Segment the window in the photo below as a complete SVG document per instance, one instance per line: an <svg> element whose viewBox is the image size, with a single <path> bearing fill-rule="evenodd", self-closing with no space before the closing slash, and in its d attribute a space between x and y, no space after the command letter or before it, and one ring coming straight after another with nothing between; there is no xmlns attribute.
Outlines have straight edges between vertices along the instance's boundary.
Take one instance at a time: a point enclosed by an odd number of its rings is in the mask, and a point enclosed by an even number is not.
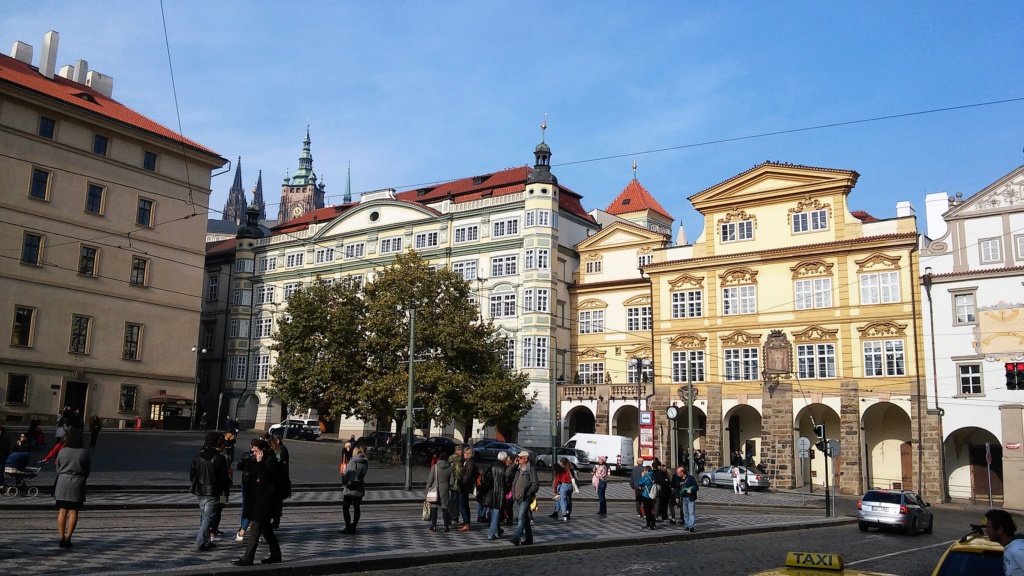
<svg viewBox="0 0 1024 576"><path fill-rule="evenodd" d="M35 308L17 306L15 309L11 338L11 345L16 346L29 347L33 346L34 328Z"/></svg>
<svg viewBox="0 0 1024 576"><path fill-rule="evenodd" d="M868 341L863 343L864 357L864 371L866 377L905 376L904 342L900 340L885 340L883 341Z"/></svg>
<svg viewBox="0 0 1024 576"><path fill-rule="evenodd" d="M638 373L636 366L636 359L632 359L627 362L627 383L632 384L640 384L637 378L642 378L642 383L648 383L653 382L654 373L653 366L648 359L639 360L641 373Z"/></svg>
<svg viewBox="0 0 1024 576"><path fill-rule="evenodd" d="M233 306L250 306L252 301L252 291L248 289L239 289L233 291L232 302Z"/></svg>
<svg viewBox="0 0 1024 576"><path fill-rule="evenodd" d="M228 338L244 338L248 339L251 338L250 327L250 321L246 319L234 319L229 321L228 328Z"/></svg>
<svg viewBox="0 0 1024 576"><path fill-rule="evenodd" d="M555 220L555 215L549 210L529 210L531 211L526 211L524 225L526 227L552 227Z"/></svg>
<svg viewBox="0 0 1024 576"><path fill-rule="evenodd" d="M32 198L45 201L48 200L49 192L50 172L37 168L33 168L32 177L30 186L29 195Z"/></svg>
<svg viewBox="0 0 1024 576"><path fill-rule="evenodd" d="M107 155L109 140L107 137L99 135L94 135L93 149L93 153L98 155L105 156Z"/></svg>
<svg viewBox="0 0 1024 576"><path fill-rule="evenodd" d="M274 303L275 299L275 286L269 285L264 285L256 288L256 304L263 304Z"/></svg>
<svg viewBox="0 0 1024 576"><path fill-rule="evenodd" d="M149 151L145 151L143 161L143 168L146 170L155 172L157 158L157 154Z"/></svg>
<svg viewBox="0 0 1024 576"><path fill-rule="evenodd" d="M723 289L723 315L751 314L756 313L756 286L750 285L745 286L729 287Z"/></svg>
<svg viewBox="0 0 1024 576"><path fill-rule="evenodd" d="M138 390L138 386L122 384L120 390L118 412L127 413L135 412L137 408Z"/></svg>
<svg viewBox="0 0 1024 576"><path fill-rule="evenodd" d="M641 307L629 307L626 309L627 317L626 316L627 331L635 331L642 330L649 331L652 327L651 306L643 306Z"/></svg>
<svg viewBox="0 0 1024 576"><path fill-rule="evenodd" d="M438 232L417 233L414 238L415 242L415 248L420 249L438 246L438 240L439 236Z"/></svg>
<svg viewBox="0 0 1024 576"><path fill-rule="evenodd" d="M959 395L978 395L983 394L981 366L978 364L964 364L958 365L959 385Z"/></svg>
<svg viewBox="0 0 1024 576"><path fill-rule="evenodd" d="M235 272L252 273L254 268L254 259L245 258L236 260L235 265Z"/></svg>
<svg viewBox="0 0 1024 576"><path fill-rule="evenodd" d="M39 122L37 134L44 138L53 139L55 130L55 120L41 116Z"/></svg>
<svg viewBox="0 0 1024 576"><path fill-rule="evenodd" d="M86 212L99 215L103 213L105 190L103 187L93 184L89 184L87 190L87 195L85 207Z"/></svg>
<svg viewBox="0 0 1024 576"><path fill-rule="evenodd" d="M861 304L875 304L899 302L900 297L898 271L891 272L885 272L860 275L861 293Z"/></svg>
<svg viewBox="0 0 1024 576"><path fill-rule="evenodd" d="M140 349L142 330L143 326L139 324L127 323L125 326L123 351L122 354L122 359L136 360L140 360Z"/></svg>
<svg viewBox="0 0 1024 576"><path fill-rule="evenodd" d="M401 252L402 248L402 243L403 237L399 236L384 238L380 240L380 254Z"/></svg>
<svg viewBox="0 0 1024 576"><path fill-rule="evenodd" d="M452 271L461 276L465 280L473 280L477 278L477 261L465 261L463 262L457 262L452 264Z"/></svg>
<svg viewBox="0 0 1024 576"><path fill-rule="evenodd" d="M82 245L80 248L80 256L78 270L78 274L89 276L95 276L96 270L96 262L98 250L94 247Z"/></svg>
<svg viewBox="0 0 1024 576"><path fill-rule="evenodd" d="M753 220L744 220L739 222L722 223L720 228L721 234L721 242L731 242L735 241L748 240L753 238Z"/></svg>
<svg viewBox="0 0 1024 576"><path fill-rule="evenodd" d="M653 263L653 254L639 254L638 257L638 267L644 267Z"/></svg>
<svg viewBox="0 0 1024 576"><path fill-rule="evenodd" d="M515 317L517 314L517 295L514 293L507 293L503 294L490 295L490 304L489 309L491 318L502 318Z"/></svg>
<svg viewBox="0 0 1024 576"><path fill-rule="evenodd" d="M229 377L236 380L248 380L247 376L248 360L248 356L236 356L229 358Z"/></svg>
<svg viewBox="0 0 1024 576"><path fill-rule="evenodd" d="M84 354L88 353L88 349L91 321L90 317L75 314L72 319L71 333L69 349L70 353Z"/></svg>
<svg viewBox="0 0 1024 576"><path fill-rule="evenodd" d="M993 238L991 239L984 239L979 241L980 254L982 263L999 263L1001 260L1001 239L997 238Z"/></svg>
<svg viewBox="0 0 1024 576"><path fill-rule="evenodd" d="M273 317L261 317L256 320L256 327L255 325L256 332L255 337L262 338L270 337L272 335Z"/></svg>
<svg viewBox="0 0 1024 576"><path fill-rule="evenodd" d="M702 316L702 291L698 290L675 292L671 293L672 301L672 318L694 318Z"/></svg>
<svg viewBox="0 0 1024 576"><path fill-rule="evenodd" d="M518 273L518 256L512 255L507 256L499 256L491 258L491 277L514 275Z"/></svg>
<svg viewBox="0 0 1024 576"><path fill-rule="evenodd" d="M603 362L593 362L589 363L580 363L578 366L579 384L586 385L597 385L604 384L604 380L605 370Z"/></svg>
<svg viewBox="0 0 1024 576"><path fill-rule="evenodd" d="M363 286L364 277L360 274L355 275L351 275L344 278L348 283L350 288L356 290L360 290Z"/></svg>
<svg viewBox="0 0 1024 576"><path fill-rule="evenodd" d="M202 327L201 342L201 347L204 348L209 352L213 351L214 338L216 329L216 323L204 323Z"/></svg>
<svg viewBox="0 0 1024 576"><path fill-rule="evenodd" d="M335 258L335 252L334 248L320 248L315 251L315 264L321 264L333 262Z"/></svg>
<svg viewBox="0 0 1024 576"><path fill-rule="evenodd" d="M270 357L269 355L259 355L254 358L253 371L253 380L265 380L269 379Z"/></svg>
<svg viewBox="0 0 1024 576"><path fill-rule="evenodd" d="M41 265L41 255L43 239L41 235L26 232L23 237L23 242L21 258L22 264Z"/></svg>
<svg viewBox="0 0 1024 576"><path fill-rule="evenodd" d="M794 282L795 300L795 309L802 310L832 307L832 291L831 278L818 278L816 279L799 280Z"/></svg>
<svg viewBox="0 0 1024 576"><path fill-rule="evenodd" d="M525 251L524 265L524 269L539 269L543 270L550 269L550 250L546 249L529 249Z"/></svg>
<svg viewBox="0 0 1024 576"><path fill-rule="evenodd" d="M836 377L835 356L835 344L829 343L825 344L819 344L797 345L797 373L799 379L823 379Z"/></svg>
<svg viewBox="0 0 1024 576"><path fill-rule="evenodd" d="M349 244L344 246L345 252L345 258L351 259L352 258L360 258L364 257L365 253L365 243L361 242L359 243Z"/></svg>
<svg viewBox="0 0 1024 576"><path fill-rule="evenodd" d="M154 202L151 200L143 198L139 198L138 202L136 223L141 226L152 227L153 225L153 214Z"/></svg>
<svg viewBox="0 0 1024 576"><path fill-rule="evenodd" d="M511 219L500 220L492 223L492 237L497 238L507 236L519 235L519 218L513 218Z"/></svg>
<svg viewBox="0 0 1024 576"><path fill-rule="evenodd" d="M1016 252L1016 260L1024 260L1024 235L1019 235L1014 238L1015 242Z"/></svg>
<svg viewBox="0 0 1024 576"><path fill-rule="evenodd" d="M455 244L475 241L479 239L479 225L470 225L455 228L454 233L454 240Z"/></svg>
<svg viewBox="0 0 1024 576"><path fill-rule="evenodd" d="M694 382L703 382L705 379L705 360L704 351L672 351L672 374L673 382L677 383Z"/></svg>
<svg viewBox="0 0 1024 576"><path fill-rule="evenodd" d="M523 337L523 368L547 368L548 364L548 337Z"/></svg>
<svg viewBox="0 0 1024 576"><path fill-rule="evenodd" d="M515 370L515 340L510 338L505 340L506 346L505 345L504 361L505 367L510 370Z"/></svg>
<svg viewBox="0 0 1024 576"><path fill-rule="evenodd" d="M975 297L974 293L968 293L964 294L954 294L955 322L958 325L975 323L976 319Z"/></svg>
<svg viewBox="0 0 1024 576"><path fill-rule="evenodd" d="M603 270L603 261L599 260L594 261L588 261L586 264L586 274L601 273Z"/></svg>
<svg viewBox="0 0 1024 576"><path fill-rule="evenodd" d="M725 357L725 381L744 381L759 380L761 376L759 369L759 349L755 347L749 348L728 348L724 349Z"/></svg>
<svg viewBox="0 0 1024 576"><path fill-rule="evenodd" d="M583 311L579 312L579 334L604 333L604 322L605 310L594 310L592 311Z"/></svg>
<svg viewBox="0 0 1024 576"><path fill-rule="evenodd" d="M277 260L276 256L266 256L264 257L260 257L259 262L259 267L260 273L264 273L269 271L273 271L277 269Z"/></svg>
<svg viewBox="0 0 1024 576"><path fill-rule="evenodd" d="M286 283L284 286L284 299L287 300L302 287L302 283Z"/></svg>
<svg viewBox="0 0 1024 576"><path fill-rule="evenodd" d="M148 272L149 260L144 258L137 257L133 257L132 262L130 280L130 284L136 286L146 286L148 282Z"/></svg>
<svg viewBox="0 0 1024 576"><path fill-rule="evenodd" d="M793 214L792 223L792 229L793 233L800 233L810 231L826 230L828 228L827 211L823 209L809 212L810 213L799 213Z"/></svg>
<svg viewBox="0 0 1024 576"><path fill-rule="evenodd" d="M207 287L207 300L211 302L217 301L219 294L219 276L216 274L212 274L208 276Z"/></svg>
<svg viewBox="0 0 1024 576"><path fill-rule="evenodd" d="M549 313L550 289L532 289L524 289L523 294L523 304L524 312Z"/></svg>
<svg viewBox="0 0 1024 576"><path fill-rule="evenodd" d="M5 404L14 405L24 405L28 404L28 392L29 376L20 374L8 374L6 395L5 400Z"/></svg>
<svg viewBox="0 0 1024 576"><path fill-rule="evenodd" d="M297 253L286 254L286 268L289 268L301 266L304 264L304 252L295 252Z"/></svg>

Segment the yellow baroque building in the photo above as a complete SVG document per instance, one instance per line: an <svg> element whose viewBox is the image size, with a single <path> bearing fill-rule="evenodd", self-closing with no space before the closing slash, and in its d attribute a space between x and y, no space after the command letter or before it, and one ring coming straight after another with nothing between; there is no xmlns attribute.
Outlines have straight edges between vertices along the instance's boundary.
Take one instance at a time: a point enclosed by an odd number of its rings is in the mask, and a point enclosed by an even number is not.
<svg viewBox="0 0 1024 576"><path fill-rule="evenodd" d="M859 176L854 171L765 162L688 198L705 219L701 235L693 244L670 246L668 236L631 213L577 245L581 264L573 290L575 377L561 388L559 407L564 437L587 431L637 437L639 410L654 412L654 456L673 464L688 447L707 451L707 469L729 464L733 458L765 465L775 487L796 488L802 483L825 484L825 457L819 450L814 458L801 458L797 448L801 437L817 442L813 426L824 425L826 438L839 441L839 455L829 462L830 484L851 495L870 487L916 489L925 494L938 494L937 419L924 410L923 345L916 307L920 293L915 218L908 202L897 205L897 218L882 220L849 209L847 199ZM693 437L689 438L686 399L692 386ZM682 408L674 426L665 413L670 404Z"/></svg>

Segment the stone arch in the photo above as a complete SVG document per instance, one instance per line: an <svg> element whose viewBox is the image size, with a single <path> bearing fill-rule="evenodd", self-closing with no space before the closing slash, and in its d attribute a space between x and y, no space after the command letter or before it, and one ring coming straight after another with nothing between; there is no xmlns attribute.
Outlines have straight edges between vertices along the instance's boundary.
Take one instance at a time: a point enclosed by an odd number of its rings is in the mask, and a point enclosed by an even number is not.
<svg viewBox="0 0 1024 576"><path fill-rule="evenodd" d="M722 443L723 464L733 464L733 456L738 451L741 459L745 462L752 459L755 464L760 460L760 453L762 438L762 415L756 408L747 404L740 404L732 408L724 414L722 425Z"/></svg>
<svg viewBox="0 0 1024 576"><path fill-rule="evenodd" d="M801 409L794 418L794 425L798 437L807 437L812 443L812 450L817 440L812 426L824 424L826 429L826 436L831 439L840 439L841 424L839 416L832 407L821 403L812 403ZM806 459L802 461L797 457L797 467L801 469L798 476L804 484L823 487L825 483L825 468L826 456L816 449L815 459ZM828 471L830 476L829 485L835 488L838 477L838 461L828 463ZM854 447L840 445L843 450L850 450Z"/></svg>
<svg viewBox="0 0 1024 576"><path fill-rule="evenodd" d="M901 406L888 402L879 402L867 407L861 418L862 440L864 444L865 466L864 474L868 487L886 489L909 489L914 486L913 467L913 453L909 450L912 434L910 415Z"/></svg>
<svg viewBox="0 0 1024 576"><path fill-rule="evenodd" d="M578 405L569 409L564 417L563 427L565 430L563 437L563 441L578 433L596 433L596 416L588 406Z"/></svg>
<svg viewBox="0 0 1024 576"><path fill-rule="evenodd" d="M688 450L699 449L707 450L707 413L696 405L693 406L693 434L692 441L688 441L688 408L684 405L678 406L679 411L676 421L676 438L677 454L671 456L665 461L677 466L686 463L687 459L679 457ZM666 450L670 449L667 445Z"/></svg>
<svg viewBox="0 0 1024 576"><path fill-rule="evenodd" d="M633 439L634 449L634 455L638 458L640 454L638 441L639 439L639 410L635 403L633 404L620 404L610 416L610 434L628 437Z"/></svg>
<svg viewBox="0 0 1024 576"><path fill-rule="evenodd" d="M989 431L978 427L963 427L949 433L943 444L946 479L950 498L956 498L987 502L988 495L989 479L985 456L985 444L989 444L992 456L991 473L992 496L1001 500L1003 492L1003 474L1002 447L998 438Z"/></svg>

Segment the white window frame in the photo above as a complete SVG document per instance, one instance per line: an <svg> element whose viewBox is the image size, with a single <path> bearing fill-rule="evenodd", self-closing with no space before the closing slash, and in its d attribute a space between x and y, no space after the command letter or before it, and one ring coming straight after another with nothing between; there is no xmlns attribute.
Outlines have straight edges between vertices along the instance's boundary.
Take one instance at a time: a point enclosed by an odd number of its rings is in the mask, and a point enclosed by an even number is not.
<svg viewBox="0 0 1024 576"><path fill-rule="evenodd" d="M256 304L271 304L275 302L275 285L263 285L256 288Z"/></svg>
<svg viewBox="0 0 1024 576"><path fill-rule="evenodd" d="M702 290L686 290L686 291L671 292L672 304L672 319L691 318L703 317L703 294Z"/></svg>
<svg viewBox="0 0 1024 576"><path fill-rule="evenodd" d="M335 258L335 250L332 246L327 248L318 248L315 252L315 264L321 264L334 262Z"/></svg>
<svg viewBox="0 0 1024 576"><path fill-rule="evenodd" d="M587 274L595 274L603 272L603 260L595 260L593 261L587 261L585 268Z"/></svg>
<svg viewBox="0 0 1024 576"><path fill-rule="evenodd" d="M1015 255L1017 260L1024 260L1024 235L1018 235L1014 237L1015 249L1016 254Z"/></svg>
<svg viewBox="0 0 1024 576"><path fill-rule="evenodd" d="M479 225L474 224L472 225L468 225L457 227L454 230L453 235L455 244L474 242L479 240Z"/></svg>
<svg viewBox="0 0 1024 576"><path fill-rule="evenodd" d="M252 302L252 291L248 289L239 289L233 291L232 304L235 306L250 306Z"/></svg>
<svg viewBox="0 0 1024 576"><path fill-rule="evenodd" d="M626 308L626 321L627 331L651 331L653 324L651 306L632 306Z"/></svg>
<svg viewBox="0 0 1024 576"><path fill-rule="evenodd" d="M895 303L900 302L900 294L899 275L898 271L888 271L875 273L861 274L859 280L861 291L861 305L869 305Z"/></svg>
<svg viewBox="0 0 1024 576"><path fill-rule="evenodd" d="M517 294L514 292L505 292L490 295L489 300L489 313L491 318L512 318L517 316Z"/></svg>
<svg viewBox="0 0 1024 576"><path fill-rule="evenodd" d="M515 360L516 350L516 341L513 337L506 339L506 345L504 355L505 367L510 370L514 370L516 366Z"/></svg>
<svg viewBox="0 0 1024 576"><path fill-rule="evenodd" d="M300 267L304 265L304 260L305 252L303 251L286 254L286 268Z"/></svg>
<svg viewBox="0 0 1024 576"><path fill-rule="evenodd" d="M825 277L823 278L813 278L794 281L794 301L796 310L802 310L832 308L832 285L831 278Z"/></svg>
<svg viewBox="0 0 1024 576"><path fill-rule="evenodd" d="M605 381L605 362L585 362L578 364L579 384L584 385L603 385Z"/></svg>
<svg viewBox="0 0 1024 576"><path fill-rule="evenodd" d="M828 229L828 219L827 210L822 209L812 211L793 214L791 231L795 234L826 230Z"/></svg>
<svg viewBox="0 0 1024 576"><path fill-rule="evenodd" d="M649 265L653 263L653 254L639 254L638 257L638 267L644 267Z"/></svg>
<svg viewBox="0 0 1024 576"><path fill-rule="evenodd" d="M277 256L265 256L259 258L259 269L260 273L264 273L270 271L275 271L277 268Z"/></svg>
<svg viewBox="0 0 1024 576"><path fill-rule="evenodd" d="M439 232L435 231L428 232L421 232L414 235L414 246L417 250L426 248L437 247L439 244Z"/></svg>
<svg viewBox="0 0 1024 576"><path fill-rule="evenodd" d="M258 318L257 317L254 329L256 338L267 338L272 336L273 330L273 316L262 316Z"/></svg>
<svg viewBox="0 0 1024 576"><path fill-rule="evenodd" d="M246 273L253 273L254 267L254 259L250 258L243 258L235 260L235 272Z"/></svg>
<svg viewBox="0 0 1024 576"><path fill-rule="evenodd" d="M815 344L797 344L797 376L801 379L827 379L836 378L836 352L834 343L819 343Z"/></svg>
<svg viewBox="0 0 1024 576"><path fill-rule="evenodd" d="M505 255L503 256L495 256L490 258L491 276L493 277L518 275L518 255Z"/></svg>
<svg viewBox="0 0 1024 576"><path fill-rule="evenodd" d="M478 261L474 260L469 260L465 261L455 262L452 265L452 271L461 276L466 281L474 280L478 278Z"/></svg>
<svg viewBox="0 0 1024 576"><path fill-rule="evenodd" d="M864 377L897 377L906 375L906 353L904 341L900 338L890 340L873 340L863 342Z"/></svg>
<svg viewBox="0 0 1024 576"><path fill-rule="evenodd" d="M381 238L379 241L379 254L388 254L401 252L402 248L403 236L390 236L392 237Z"/></svg>
<svg viewBox="0 0 1024 576"><path fill-rule="evenodd" d="M741 241L752 240L754 236L753 231L753 221L748 219L736 222L721 223L720 228L720 234L719 238L721 243L728 243Z"/></svg>
<svg viewBox="0 0 1024 576"><path fill-rule="evenodd" d="M1002 262L1001 250L1002 246L1002 238L987 238L978 240L980 262L983 264L996 264Z"/></svg>
<svg viewBox="0 0 1024 576"><path fill-rule="evenodd" d="M957 364L958 396L983 396L985 393L983 376L983 372L981 364Z"/></svg>
<svg viewBox="0 0 1024 576"><path fill-rule="evenodd" d="M540 336L527 336L523 338L523 368L530 368L545 369L548 365L548 338Z"/></svg>
<svg viewBox="0 0 1024 576"><path fill-rule="evenodd" d="M728 382L751 381L758 380L762 377L759 370L759 348L755 347L746 347L742 348L725 348L723 360L724 364L724 380Z"/></svg>
<svg viewBox="0 0 1024 576"><path fill-rule="evenodd" d="M603 333L605 330L605 310L591 310L587 311L579 311L578 324L579 334L590 334Z"/></svg>
<svg viewBox="0 0 1024 576"><path fill-rule="evenodd" d="M726 287L722 289L722 295L723 315L734 315L757 314L756 295L756 285L742 285L736 286Z"/></svg>
<svg viewBox="0 0 1024 576"><path fill-rule="evenodd" d="M689 351L672 351L672 380L674 383L699 382L704 382L706 377L705 368L705 353L701 350L693 350Z"/></svg>
<svg viewBox="0 0 1024 576"><path fill-rule="evenodd" d="M360 242L356 243L348 244L344 245L345 259L362 258L365 256L365 242Z"/></svg>
<svg viewBox="0 0 1024 576"><path fill-rule="evenodd" d="M254 362L252 368L252 376L254 381L267 380L269 379L270 360L270 354L262 354L254 357Z"/></svg>
<svg viewBox="0 0 1024 576"><path fill-rule="evenodd" d="M958 292L952 293L953 313L954 325L972 325L977 323L977 310L975 293L973 292Z"/></svg>
<svg viewBox="0 0 1024 576"><path fill-rule="evenodd" d="M284 284L283 289L283 296L285 301L289 300L291 296L302 288L302 282L293 282Z"/></svg>
<svg viewBox="0 0 1024 576"><path fill-rule="evenodd" d="M554 220L552 210L539 210L530 210L525 212L524 227L552 227L552 223Z"/></svg>
<svg viewBox="0 0 1024 576"><path fill-rule="evenodd" d="M529 288L523 290L523 311L537 313L549 313L550 290L545 288Z"/></svg>
<svg viewBox="0 0 1024 576"><path fill-rule="evenodd" d="M517 236L520 234L519 223L519 217L513 218L506 218L495 221L491 223L492 233L492 238L496 238L512 236Z"/></svg>

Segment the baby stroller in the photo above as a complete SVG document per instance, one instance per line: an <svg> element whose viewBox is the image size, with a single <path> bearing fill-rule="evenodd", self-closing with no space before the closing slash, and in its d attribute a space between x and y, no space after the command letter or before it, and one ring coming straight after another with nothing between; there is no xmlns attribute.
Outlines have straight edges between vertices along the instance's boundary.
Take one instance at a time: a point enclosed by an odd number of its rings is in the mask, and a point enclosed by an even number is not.
<svg viewBox="0 0 1024 576"><path fill-rule="evenodd" d="M29 487L26 481L35 478L41 471L42 467L27 467L23 468L5 467L5 474L13 478L15 483L11 486L7 486L5 493L9 496L17 495L34 497L38 495L39 489L35 487Z"/></svg>

